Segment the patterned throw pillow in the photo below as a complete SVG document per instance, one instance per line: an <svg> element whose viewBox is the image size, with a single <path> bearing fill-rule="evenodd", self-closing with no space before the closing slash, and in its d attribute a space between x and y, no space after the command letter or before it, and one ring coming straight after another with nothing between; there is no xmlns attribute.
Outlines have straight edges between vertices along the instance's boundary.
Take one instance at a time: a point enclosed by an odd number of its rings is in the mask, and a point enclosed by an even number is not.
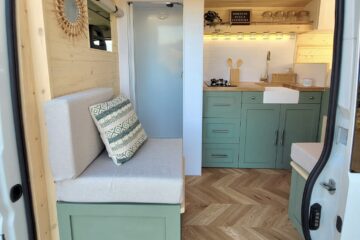
<svg viewBox="0 0 360 240"><path fill-rule="evenodd" d="M115 164L119 165L131 159L137 151L147 139L147 136L134 110L130 101L126 97L120 96L110 101L94 105L89 108L90 112L108 152L110 158L112 158Z"/></svg>

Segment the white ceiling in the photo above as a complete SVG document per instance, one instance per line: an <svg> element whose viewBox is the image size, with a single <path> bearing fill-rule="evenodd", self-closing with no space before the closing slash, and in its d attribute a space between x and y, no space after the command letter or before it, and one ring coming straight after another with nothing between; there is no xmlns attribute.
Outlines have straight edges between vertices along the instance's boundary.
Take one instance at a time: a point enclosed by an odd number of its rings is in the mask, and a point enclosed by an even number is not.
<svg viewBox="0 0 360 240"><path fill-rule="evenodd" d="M205 7L209 8L214 7L302 7L312 1L313 0L205 0Z"/></svg>

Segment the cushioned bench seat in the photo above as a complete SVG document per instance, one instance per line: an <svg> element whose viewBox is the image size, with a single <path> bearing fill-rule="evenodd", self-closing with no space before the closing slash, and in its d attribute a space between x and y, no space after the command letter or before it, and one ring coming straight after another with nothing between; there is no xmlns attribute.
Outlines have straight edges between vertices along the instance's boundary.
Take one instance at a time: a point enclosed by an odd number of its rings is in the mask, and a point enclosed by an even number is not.
<svg viewBox="0 0 360 240"><path fill-rule="evenodd" d="M183 199L183 177L182 154L182 139L149 139L130 161L120 166L116 166L105 151L78 177L74 179L65 180L56 182L57 192L57 198L60 201L73 202L99 202L104 203L108 202L125 203L154 203L177 204L181 203Z"/></svg>
<svg viewBox="0 0 360 240"><path fill-rule="evenodd" d="M112 89L104 88L97 88L60 97L49 101L45 106L45 116L48 132L49 160L57 191L57 213L59 222L60 240L96 240L100 239L133 240L181 240L181 233L180 214L184 188L183 174L182 139L148 139L131 160L120 166L115 165L113 161L109 158L89 111L89 106L110 100L114 95Z"/></svg>

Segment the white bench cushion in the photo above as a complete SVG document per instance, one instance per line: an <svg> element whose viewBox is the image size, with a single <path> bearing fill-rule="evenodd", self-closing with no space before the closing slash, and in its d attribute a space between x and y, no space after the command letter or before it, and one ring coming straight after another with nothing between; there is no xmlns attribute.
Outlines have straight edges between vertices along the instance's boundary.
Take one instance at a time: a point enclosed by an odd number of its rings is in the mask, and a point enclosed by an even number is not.
<svg viewBox="0 0 360 240"><path fill-rule="evenodd" d="M179 204L183 199L183 190L184 186L183 179L182 139L149 139L136 154L132 160L121 166L116 166L108 156L106 152L102 153L80 176L75 179L67 180L56 182L57 194L58 201L73 202L80 202L105 203L109 202L154 203Z"/></svg>
<svg viewBox="0 0 360 240"><path fill-rule="evenodd" d="M97 129L91 117L89 110L89 106L102 102L107 101L113 97L113 91L111 88L96 88L53 99L45 104L45 116L48 134L48 150L49 158L54 179L57 181L74 178L81 174L87 167L100 153L104 147Z"/></svg>

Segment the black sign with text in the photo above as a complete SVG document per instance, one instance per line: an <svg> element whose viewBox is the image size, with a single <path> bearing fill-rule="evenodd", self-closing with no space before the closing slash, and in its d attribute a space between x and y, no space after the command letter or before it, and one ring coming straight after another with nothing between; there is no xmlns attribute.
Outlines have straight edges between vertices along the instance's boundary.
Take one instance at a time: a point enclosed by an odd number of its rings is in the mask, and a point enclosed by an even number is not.
<svg viewBox="0 0 360 240"><path fill-rule="evenodd" d="M250 25L251 23L251 10L231 10L230 13L230 23L234 25Z"/></svg>

